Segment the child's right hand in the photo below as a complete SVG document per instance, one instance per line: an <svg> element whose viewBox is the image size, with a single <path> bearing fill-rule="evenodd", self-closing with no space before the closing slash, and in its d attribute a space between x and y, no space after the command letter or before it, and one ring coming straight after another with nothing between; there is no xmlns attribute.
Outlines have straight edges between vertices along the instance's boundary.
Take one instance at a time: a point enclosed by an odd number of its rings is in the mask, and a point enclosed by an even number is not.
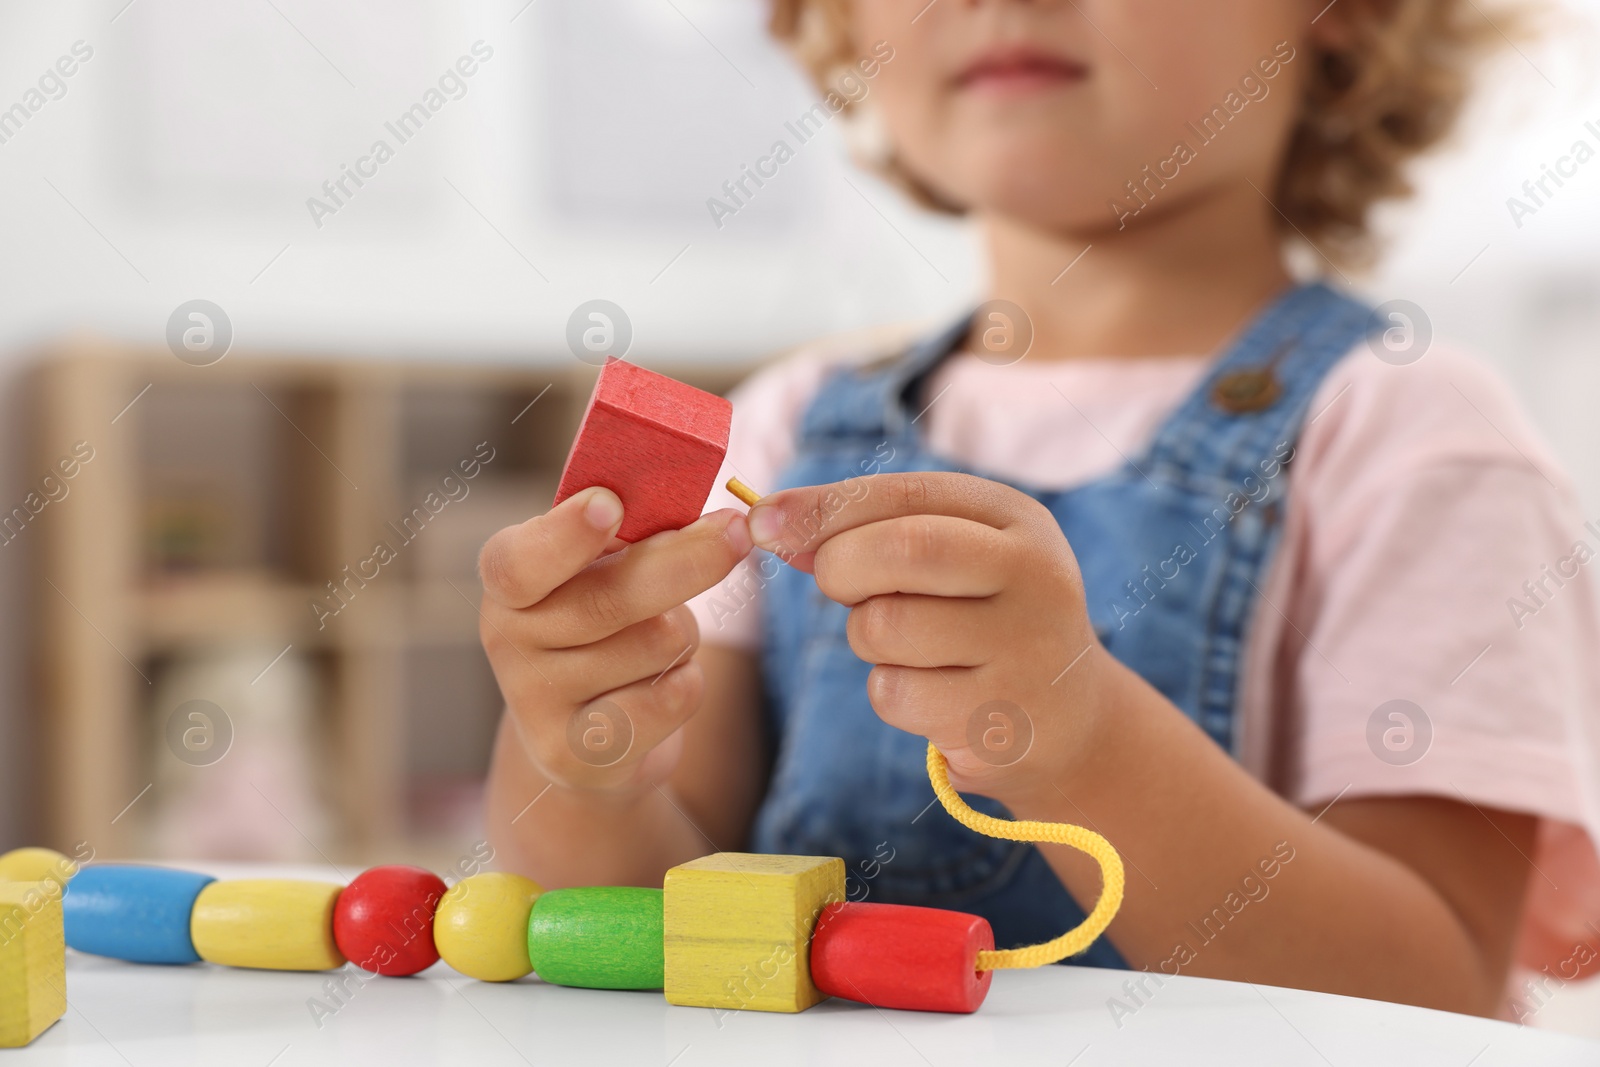
<svg viewBox="0 0 1600 1067"><path fill-rule="evenodd" d="M745 516L731 509L708 514L681 530L663 532L632 545L613 539L624 514L618 497L597 486L575 494L543 515L497 532L479 556L484 593L479 633L521 744L534 766L553 782L570 788L626 791L664 780L682 749L680 728L700 706L704 680L695 657L699 629L685 601L723 580L751 548Z"/></svg>

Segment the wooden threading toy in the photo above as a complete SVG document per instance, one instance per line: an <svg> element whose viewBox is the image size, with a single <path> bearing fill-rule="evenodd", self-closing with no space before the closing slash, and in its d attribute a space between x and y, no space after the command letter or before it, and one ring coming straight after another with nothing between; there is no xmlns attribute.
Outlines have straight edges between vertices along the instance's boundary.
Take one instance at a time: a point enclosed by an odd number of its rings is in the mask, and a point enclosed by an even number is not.
<svg viewBox="0 0 1600 1067"><path fill-rule="evenodd" d="M926 768L937 799L953 818L976 833L1009 840L1066 844L1095 858L1103 875L1101 897L1080 925L1041 945L996 949L990 924L982 917L943 909L846 901L843 859L719 852L670 869L661 888L591 887L548 891L519 875L486 871L449 886L420 867L382 866L365 871L348 885L280 879L226 880L148 865L98 864L82 869L50 849L19 849L0 857L0 1048L27 1045L66 1011L64 948L141 963L209 963L264 969L325 970L352 964L370 973L404 977L441 959L468 977L501 983L533 973L549 984L606 989L660 989L673 1005L797 1013L830 996L886 1008L962 1013L981 1006L995 969L1040 967L1083 951L1104 931L1120 907L1125 886L1121 856L1100 834L1069 824L999 819L972 810L951 785L945 757L930 743ZM624 501L623 541L689 524L700 515L726 451L731 410L725 400L613 358L602 370L558 489L556 502L590 485L605 485ZM736 478L726 488L749 506L761 497Z"/></svg>

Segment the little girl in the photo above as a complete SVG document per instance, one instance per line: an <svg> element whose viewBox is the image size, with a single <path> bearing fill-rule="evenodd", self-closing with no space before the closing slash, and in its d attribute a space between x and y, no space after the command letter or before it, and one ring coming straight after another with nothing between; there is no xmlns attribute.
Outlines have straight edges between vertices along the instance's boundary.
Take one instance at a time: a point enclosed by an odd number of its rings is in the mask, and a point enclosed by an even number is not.
<svg viewBox="0 0 1600 1067"><path fill-rule="evenodd" d="M998 842L960 828L935 802L923 764L928 740L948 757L954 784L988 812L1092 826L1117 845L1129 866L1126 902L1104 938L1075 962L1244 980L1524 1018L1543 1001L1528 987L1504 1000L1514 960L1544 971L1545 994L1592 962L1596 893L1593 720L1600 697L1600 610L1587 569L1600 538L1503 385L1477 362L1426 344L1414 310L1375 312L1331 282L1292 280L1285 257L1296 248L1335 283L1362 254L1372 202L1405 189L1399 165L1447 131L1477 34L1470 0L1144 0L1115 4L972 0L781 0L773 25L824 85L850 71L886 138L877 165L930 207L969 214L983 230L991 268L987 303L953 324L820 344L769 367L736 391L728 474L769 494L748 515L720 509L686 528L622 547L618 498L595 488L493 538L483 552L483 638L508 705L489 783L489 823L502 857L546 884L658 884L667 867L719 848L844 856L853 898L954 908L986 916L1001 946L1044 941L1078 922L1101 890L1096 866L1069 849ZM599 757L586 730L612 730Z"/></svg>

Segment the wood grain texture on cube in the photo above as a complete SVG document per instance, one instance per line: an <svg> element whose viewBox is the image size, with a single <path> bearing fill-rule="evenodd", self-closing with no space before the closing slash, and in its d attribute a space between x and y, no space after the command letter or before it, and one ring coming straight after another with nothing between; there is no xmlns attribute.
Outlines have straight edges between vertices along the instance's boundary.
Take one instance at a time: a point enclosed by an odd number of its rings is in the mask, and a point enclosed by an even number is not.
<svg viewBox="0 0 1600 1067"><path fill-rule="evenodd" d="M840 858L718 853L670 869L664 879L665 997L678 1005L785 1012L799 1012L825 998L810 978L810 941L818 916L830 904L844 900L844 864Z"/></svg>
<svg viewBox="0 0 1600 1067"><path fill-rule="evenodd" d="M59 885L49 882L0 882L0 1047L13 1048L29 1044L64 1014L66 1007L65 943Z"/></svg>
<svg viewBox="0 0 1600 1067"><path fill-rule="evenodd" d="M609 358L603 367L567 459L555 497L555 504L589 486L602 486L616 493L624 505L624 520L617 536L630 543L664 530L681 528L698 518L710 494L727 449L732 405L725 399L619 359Z"/></svg>
<svg viewBox="0 0 1600 1067"><path fill-rule="evenodd" d="M279 879L216 880L203 888L196 898L190 922L191 939L200 957L208 962L235 967L298 971L318 971L341 967L346 960L337 948L332 927L334 909L342 887L333 883Z"/></svg>

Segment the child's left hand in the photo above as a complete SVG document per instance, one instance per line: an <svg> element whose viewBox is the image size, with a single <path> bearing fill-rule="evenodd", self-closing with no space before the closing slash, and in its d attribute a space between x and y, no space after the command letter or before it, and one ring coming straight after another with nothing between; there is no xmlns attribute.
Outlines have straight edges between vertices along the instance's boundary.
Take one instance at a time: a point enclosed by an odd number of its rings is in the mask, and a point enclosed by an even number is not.
<svg viewBox="0 0 1600 1067"><path fill-rule="evenodd" d="M784 490L765 497L749 514L753 541L799 569L814 574L823 595L851 608L847 637L857 657L874 664L867 689L874 710L888 724L930 739L948 759L956 788L992 796L1009 805L1053 795L1053 783L1070 777L1096 744L1109 661L1090 626L1077 561L1055 519L1042 505L1015 489L976 477L952 473L881 473L833 484Z"/></svg>

